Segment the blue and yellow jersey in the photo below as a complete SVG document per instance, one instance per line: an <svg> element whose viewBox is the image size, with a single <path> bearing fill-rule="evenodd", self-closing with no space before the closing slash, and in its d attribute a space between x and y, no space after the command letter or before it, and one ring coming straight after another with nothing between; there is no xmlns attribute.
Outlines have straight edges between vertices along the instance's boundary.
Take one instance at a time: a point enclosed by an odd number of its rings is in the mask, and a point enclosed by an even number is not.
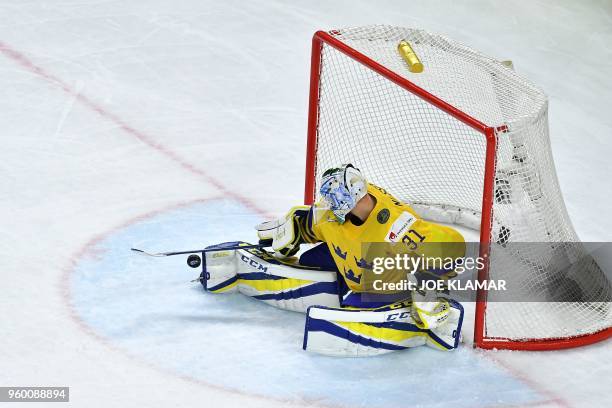
<svg viewBox="0 0 612 408"><path fill-rule="evenodd" d="M323 209L318 203L311 207L307 217L300 226L300 234L303 240L308 243L323 242L327 244L336 265L350 289L355 292L364 292L362 277L365 268L371 268L363 257L363 243L387 242L398 247L398 251L408 252L427 256L450 257L454 258L463 257L465 253L464 237L453 228L422 220L409 205L401 202L383 189L372 184L368 184L368 193L375 198L376 204L369 217L359 226L348 220L344 223L340 224L331 211ZM450 247L434 243L463 243L450 246L452 253L448 253Z"/></svg>

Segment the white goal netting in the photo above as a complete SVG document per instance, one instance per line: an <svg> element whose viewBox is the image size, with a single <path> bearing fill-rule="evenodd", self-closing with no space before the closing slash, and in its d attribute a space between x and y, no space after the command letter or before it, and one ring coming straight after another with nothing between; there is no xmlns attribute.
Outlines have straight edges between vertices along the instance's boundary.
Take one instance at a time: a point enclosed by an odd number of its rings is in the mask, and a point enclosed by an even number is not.
<svg viewBox="0 0 612 408"><path fill-rule="evenodd" d="M485 319L485 337L514 341L543 340L572 337L597 332L612 326L610 283L598 265L577 245L565 244L579 241L569 218L560 192L550 147L547 118L547 98L538 88L499 62L444 37L419 30L384 26L332 30L331 36L489 127L506 129L498 132L492 217L489 240L503 244L551 242L555 244L503 248L493 247L489 273L490 279L508 279L519 283L527 301L501 302L508 299L489 297ZM480 230L487 143L484 135L416 95L404 89L362 63L323 42L320 71L315 176L317 181L324 170L342 163L352 163L361 169L366 177L415 207L426 218L454 223ZM406 39L424 64L423 73L411 73L397 50L398 42Z"/></svg>

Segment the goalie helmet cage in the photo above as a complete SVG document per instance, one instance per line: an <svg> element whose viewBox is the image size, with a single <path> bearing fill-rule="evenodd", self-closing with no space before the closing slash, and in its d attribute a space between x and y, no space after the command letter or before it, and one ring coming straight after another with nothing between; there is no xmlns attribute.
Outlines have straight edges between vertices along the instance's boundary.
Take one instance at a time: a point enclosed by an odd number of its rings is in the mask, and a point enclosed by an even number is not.
<svg viewBox="0 0 612 408"><path fill-rule="evenodd" d="M553 282L558 291L563 284L543 266L552 259L538 254L517 266L492 249L491 242L551 242L564 243L579 242L567 213L558 184L548 135L547 98L540 90L499 62L442 36L419 30L386 26L370 26L314 33L312 48L305 189L305 204L312 204L317 197L319 177L326 168L350 162L360 168L369 180L387 189L427 219L461 225L480 232L480 255L488 260L478 274L478 280L503 279L510 269L513 279L520 279L526 291L541 293ZM586 345L612 336L609 283L595 261L581 264L580 279L570 283L589 293L600 292L603 302L493 302L482 289L477 295L474 335L474 347L532 350L546 350ZM423 73L412 73L396 47L401 40L407 40L423 63ZM574 261L582 255L573 253Z"/></svg>

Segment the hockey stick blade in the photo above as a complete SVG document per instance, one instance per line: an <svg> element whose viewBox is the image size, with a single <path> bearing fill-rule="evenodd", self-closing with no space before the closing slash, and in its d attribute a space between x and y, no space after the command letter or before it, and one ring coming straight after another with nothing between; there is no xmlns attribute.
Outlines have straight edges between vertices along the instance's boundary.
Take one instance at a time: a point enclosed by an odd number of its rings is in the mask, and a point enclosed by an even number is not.
<svg viewBox="0 0 612 408"><path fill-rule="evenodd" d="M169 254L167 253L150 253L146 251L139 249L135 248L131 248L131 251L133 251L143 255L154 257L160 257L169 256Z"/></svg>

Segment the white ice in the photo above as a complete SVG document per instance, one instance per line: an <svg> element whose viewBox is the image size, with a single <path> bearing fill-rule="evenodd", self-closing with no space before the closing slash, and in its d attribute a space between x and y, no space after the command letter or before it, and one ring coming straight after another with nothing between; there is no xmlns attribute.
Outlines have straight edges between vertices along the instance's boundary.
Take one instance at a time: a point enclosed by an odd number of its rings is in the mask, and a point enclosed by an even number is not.
<svg viewBox="0 0 612 408"><path fill-rule="evenodd" d="M6 0L0 4L0 121L2 125L0 163L0 385L70 385L72 405L94 407L125 406L431 406L487 407L528 406L594 407L611 405L610 341L579 349L542 353L473 351L468 345L449 355L426 349L396 353L378 360L332 359L309 355L300 349L302 317L237 297L206 296L191 280L195 274L178 259L154 260L132 256L126 249L133 244L157 250L198 247L226 240L253 239L251 224L302 201L310 39L316 29L383 23L422 28L452 37L496 58L513 60L518 71L543 88L550 98L550 131L559 179L574 226L583 241L610 241L612 228L608 201L612 196L609 159L612 155L612 4L608 1L410 1L249 1L75 1L49 2Z"/></svg>

